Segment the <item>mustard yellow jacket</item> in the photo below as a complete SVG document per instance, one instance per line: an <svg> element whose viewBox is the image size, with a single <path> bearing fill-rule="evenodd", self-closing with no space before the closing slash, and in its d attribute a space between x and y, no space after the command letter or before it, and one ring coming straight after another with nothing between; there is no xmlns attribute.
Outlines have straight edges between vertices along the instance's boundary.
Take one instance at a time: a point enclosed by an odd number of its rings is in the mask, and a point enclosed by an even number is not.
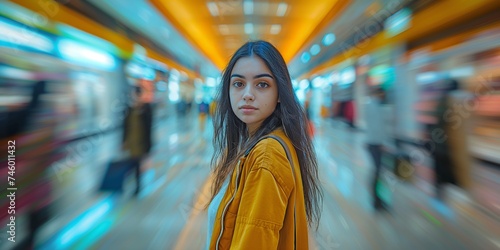
<svg viewBox="0 0 500 250"><path fill-rule="evenodd" d="M243 249L256 250L279 249L294 249L294 205L295 203L296 237L296 249L303 250L308 248L308 228L300 169L297 156L291 142L280 128L270 134L280 137L288 146L294 163L295 181L292 172L285 150L277 140L269 138L260 141L246 157L241 158L237 168L233 172L226 192L217 211L209 249Z"/></svg>

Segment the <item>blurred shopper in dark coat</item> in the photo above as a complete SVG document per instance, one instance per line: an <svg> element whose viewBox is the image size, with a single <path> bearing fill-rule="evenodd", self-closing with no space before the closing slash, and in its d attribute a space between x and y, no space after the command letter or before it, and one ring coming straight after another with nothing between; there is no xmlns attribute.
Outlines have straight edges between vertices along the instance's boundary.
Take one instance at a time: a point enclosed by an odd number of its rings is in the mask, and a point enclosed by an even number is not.
<svg viewBox="0 0 500 250"><path fill-rule="evenodd" d="M385 95L384 91L380 87L376 87L370 91L370 97L365 105L366 107L365 111L366 119L366 141L369 153L372 157L374 166L374 172L371 185L373 198L373 205L377 210L385 208L388 204L385 204L377 191L377 183L379 183L382 164L382 157L384 140L386 140L385 126L383 114L382 103Z"/></svg>
<svg viewBox="0 0 500 250"><path fill-rule="evenodd" d="M129 155L136 173L136 185L135 196L139 193L141 187L140 178L141 170L141 165L150 151L152 144L151 131L152 133L152 108L150 103L144 102L141 96L142 88L137 86L133 88L132 97L132 104L128 107L124 121L123 143L122 147Z"/></svg>
<svg viewBox="0 0 500 250"><path fill-rule="evenodd" d="M46 86L46 81L39 81L34 84L30 100L27 105L14 111L4 112L1 114L0 125L2 127L0 130L0 138L5 138L13 136L18 134L24 131L29 124L29 123L34 122L29 118L32 117L36 110L40 105L40 96L45 92Z"/></svg>
<svg viewBox="0 0 500 250"><path fill-rule="evenodd" d="M435 179L435 187L437 198L444 199L443 185L448 184L454 184L465 188L470 185L470 154L467 149L467 145L465 137L466 131L466 117L458 115L461 114L453 108L458 107L466 102L460 98L459 91L459 83L455 80L449 79L445 84L442 96L438 102L435 113L437 122L429 126L429 135L435 146L431 153L434 161Z"/></svg>

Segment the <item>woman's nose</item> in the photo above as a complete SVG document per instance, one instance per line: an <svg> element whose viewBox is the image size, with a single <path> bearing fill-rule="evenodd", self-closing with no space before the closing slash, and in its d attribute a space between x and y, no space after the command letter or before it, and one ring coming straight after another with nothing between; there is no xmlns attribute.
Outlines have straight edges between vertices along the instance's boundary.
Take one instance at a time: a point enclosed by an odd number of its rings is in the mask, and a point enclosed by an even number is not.
<svg viewBox="0 0 500 250"><path fill-rule="evenodd" d="M252 92L252 90L250 86L247 86L244 91L243 96L243 98L245 101L254 100L254 96Z"/></svg>

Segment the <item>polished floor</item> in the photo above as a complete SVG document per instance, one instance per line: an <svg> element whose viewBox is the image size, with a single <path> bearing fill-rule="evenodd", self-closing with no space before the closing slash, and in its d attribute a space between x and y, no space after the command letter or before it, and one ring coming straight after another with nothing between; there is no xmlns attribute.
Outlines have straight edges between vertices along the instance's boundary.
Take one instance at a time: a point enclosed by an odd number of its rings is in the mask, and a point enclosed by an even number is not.
<svg viewBox="0 0 500 250"><path fill-rule="evenodd" d="M59 168L57 175L56 193L59 198L57 216L45 226L37 239L37 249L205 249L206 233L206 213L204 207L209 195L210 173L209 163L212 152L210 125L201 133L197 119L184 119L170 118L155 124L155 144L152 156L144 168L142 178L144 186L138 197L132 197L134 183L132 177L127 180L124 194L118 195L96 192L102 176L106 163L119 156L118 146L119 132L110 133L91 141L92 149L78 155L71 167ZM500 249L500 224L498 214L485 212L467 193L455 188L448 188L446 203L438 200L413 182L403 182L387 176L388 187L387 192L391 205L389 212L378 212L373 209L369 190L371 163L367 152L363 147L364 132L350 129L340 122L317 120L315 142L319 163L321 180L324 191L324 200L321 221L317 231L310 231L310 249Z"/></svg>

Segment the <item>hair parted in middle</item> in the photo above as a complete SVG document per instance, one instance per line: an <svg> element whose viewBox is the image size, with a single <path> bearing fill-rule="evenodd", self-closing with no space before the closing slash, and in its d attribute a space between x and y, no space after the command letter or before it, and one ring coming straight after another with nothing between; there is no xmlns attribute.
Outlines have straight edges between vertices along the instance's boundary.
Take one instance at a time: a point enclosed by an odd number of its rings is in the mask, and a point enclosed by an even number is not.
<svg viewBox="0 0 500 250"><path fill-rule="evenodd" d="M247 42L235 52L223 72L222 79L216 98L216 109L213 120L214 130L214 141L215 152L211 162L215 177L215 181L212 191L212 199L220 189L226 177L230 174L245 151L262 137L270 133L277 128L282 127L286 135L291 141L297 153L302 178L307 216L310 224L319 222L322 195L318 175L318 165L311 138L307 130L308 123L305 112L295 95L287 66L280 52L269 42L259 40ZM271 72L278 87L278 95L279 101L273 113L263 121L261 125L253 134L249 134L246 124L235 115L231 107L230 92L231 74L235 65L239 59L253 56L260 57Z"/></svg>

